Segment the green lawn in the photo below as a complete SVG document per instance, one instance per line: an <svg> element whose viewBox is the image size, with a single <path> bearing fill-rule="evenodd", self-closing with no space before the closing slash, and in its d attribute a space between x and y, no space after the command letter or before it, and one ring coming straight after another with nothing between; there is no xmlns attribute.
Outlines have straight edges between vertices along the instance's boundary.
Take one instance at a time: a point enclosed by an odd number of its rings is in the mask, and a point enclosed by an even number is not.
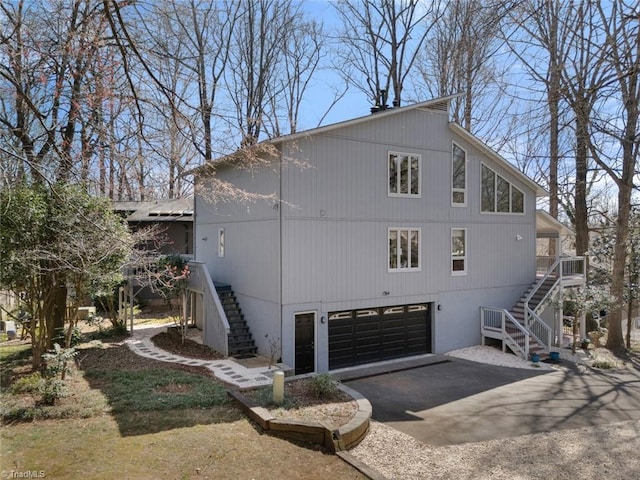
<svg viewBox="0 0 640 480"><path fill-rule="evenodd" d="M0 430L0 470L7 472L43 472L47 478L81 479L108 479L119 478L142 479L207 479L366 478L335 456L270 436L248 421L228 399L225 387L199 368L181 367L136 356L124 345L116 341L110 344L91 343L82 346L76 358L78 365L69 380L70 394L54 406L39 405L35 394L11 394L11 387L17 380L30 374L28 347L0 347L0 359L3 365L1 402L5 423ZM15 421L21 408L26 421Z"/></svg>

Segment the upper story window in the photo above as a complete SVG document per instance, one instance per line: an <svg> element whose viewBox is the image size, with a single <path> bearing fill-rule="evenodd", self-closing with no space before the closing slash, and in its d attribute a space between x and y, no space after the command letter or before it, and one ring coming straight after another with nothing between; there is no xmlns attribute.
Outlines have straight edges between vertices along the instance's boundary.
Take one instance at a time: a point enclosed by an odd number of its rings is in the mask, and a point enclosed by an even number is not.
<svg viewBox="0 0 640 480"><path fill-rule="evenodd" d="M453 142L452 147L452 206L466 206L466 151Z"/></svg>
<svg viewBox="0 0 640 480"><path fill-rule="evenodd" d="M505 179L483 164L481 178L481 211L492 213L524 213L524 193Z"/></svg>
<svg viewBox="0 0 640 480"><path fill-rule="evenodd" d="M396 197L420 197L421 193L421 155L396 152L389 152L388 157L388 178L389 182L388 195Z"/></svg>
<svg viewBox="0 0 640 480"><path fill-rule="evenodd" d="M388 233L388 267L389 271L416 271L420 270L420 229L406 228L389 228Z"/></svg>
<svg viewBox="0 0 640 480"><path fill-rule="evenodd" d="M467 271L466 266L466 229L455 228L451 230L451 267L452 275L466 275Z"/></svg>

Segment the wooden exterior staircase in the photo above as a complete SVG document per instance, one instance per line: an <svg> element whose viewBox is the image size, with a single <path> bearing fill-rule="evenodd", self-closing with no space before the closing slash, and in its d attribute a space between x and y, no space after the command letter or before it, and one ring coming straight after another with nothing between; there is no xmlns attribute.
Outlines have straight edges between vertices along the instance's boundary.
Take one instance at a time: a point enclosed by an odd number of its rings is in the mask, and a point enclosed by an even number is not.
<svg viewBox="0 0 640 480"><path fill-rule="evenodd" d="M559 257L527 290L510 310L490 307L481 307L481 332L483 345L487 337L502 340L503 352L507 347L520 357L528 359L530 355L535 353L540 354L548 353L552 346L553 333L552 328L539 317L550 302L564 286L573 286L584 280L583 259L579 257Z"/></svg>
<svg viewBox="0 0 640 480"><path fill-rule="evenodd" d="M246 321L238 303L236 296L230 285L224 284L214 283L216 291L218 295L229 324L228 343L228 355L238 357L255 355L257 351L256 345Z"/></svg>
<svg viewBox="0 0 640 480"><path fill-rule="evenodd" d="M537 281L531 284L529 288L509 311L514 320L527 331L527 321L525 318L525 312L527 307L540 314L545 307L541 304L543 300L547 298L551 292L557 285L557 281L556 277L547 277L540 285ZM505 326L508 334L505 338L506 343L512 351L517 354L524 352L525 348L526 340L523 335L519 334L521 330L512 325ZM550 345L550 341L538 340L537 336L529 334L529 339L528 350L529 354L541 354L548 353Z"/></svg>

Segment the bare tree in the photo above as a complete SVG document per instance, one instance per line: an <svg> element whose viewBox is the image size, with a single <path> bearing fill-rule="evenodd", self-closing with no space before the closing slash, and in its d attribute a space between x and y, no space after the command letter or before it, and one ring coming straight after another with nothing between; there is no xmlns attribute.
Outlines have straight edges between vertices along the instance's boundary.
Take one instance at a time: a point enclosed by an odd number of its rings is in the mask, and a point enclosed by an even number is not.
<svg viewBox="0 0 640 480"><path fill-rule="evenodd" d="M494 59L503 42L499 34L503 20L511 7L509 2L503 2L464 0L456 0L447 3L440 18L434 18L432 30L419 55L419 61L416 66L427 90L432 97L460 94L461 96L452 101L452 115L454 120L471 132L473 123L479 120L477 111L482 110L484 123L504 115L496 115L496 110L501 104L501 82L506 66L499 67ZM482 109L474 108L480 104ZM483 100L490 97L490 101Z"/></svg>
<svg viewBox="0 0 640 480"><path fill-rule="evenodd" d="M284 133L295 133L297 130L300 108L308 87L319 65L324 49L324 36L322 24L313 20L307 21L300 17L288 37L283 54L283 63L281 67L280 86L281 96L273 97L270 110L274 115L270 122L273 126L272 136L278 136ZM288 132L284 131L280 120L281 116L288 123ZM284 104L284 109L279 108L279 104ZM280 110L284 110L284 114L280 115Z"/></svg>
<svg viewBox="0 0 640 480"><path fill-rule="evenodd" d="M73 177L81 177L79 165L86 165L91 151L86 147L91 141L89 127L95 120L90 111L82 111L89 101L96 102L96 91L91 92L88 86L91 71L96 72L98 53L102 40L100 36L104 20L95 2L56 2L51 6L55 10L46 12L35 5L21 1L13 4L0 3L3 28L1 33L2 57L0 68L0 78L8 95L3 95L0 122L7 134L13 137L15 147L26 164L22 171L28 172L33 180L41 183L47 180L66 181Z"/></svg>
<svg viewBox="0 0 640 480"><path fill-rule="evenodd" d="M242 14L233 33L229 67L227 79L230 99L235 108L237 123L242 137L241 146L251 146L259 140L262 134L272 138L279 129L268 119L276 117L277 113L269 109L283 98L286 87L278 78L287 71L285 60L288 53L288 45L301 39L295 37L295 31L302 17L299 13L299 7L294 7L292 0L242 0ZM299 34L306 33L300 29ZM287 110L292 111L292 106Z"/></svg>
<svg viewBox="0 0 640 480"><path fill-rule="evenodd" d="M589 124L594 108L600 97L605 79L605 72L602 67L602 35L596 22L594 2L586 0L567 3L532 0L521 4L513 16L513 20L524 34L512 36L509 43L512 51L537 85L542 86L547 112L548 152L548 182L551 194L550 205L552 214L558 215L558 207L563 197L572 200L565 203L565 210L576 231L576 251L579 256L588 252L589 238L588 233L589 193L599 174L590 159L589 150L590 141ZM573 165L571 171L573 180L568 190L562 191L558 176L561 158L560 147L563 117L566 123L567 133L572 132Z"/></svg>
<svg viewBox="0 0 640 480"><path fill-rule="evenodd" d="M392 95L392 106L397 107L402 104L403 90L410 74L413 73L417 57L432 27L439 19L440 2L428 2L428 6L416 0L340 0L334 5L344 26L338 38L343 47L338 53L341 64L336 67L347 74L353 85L364 93L380 108L386 108L387 93Z"/></svg>
<svg viewBox="0 0 640 480"><path fill-rule="evenodd" d="M622 331L623 301L628 250L632 192L639 187L637 177L640 146L640 45L640 13L634 5L623 0L617 0L606 10L601 4L597 3L597 17L604 34L603 42L604 48L602 56L606 69L612 72L606 98L591 120L590 125L593 129L592 138L604 137L602 141L590 143L590 152L597 163L618 186L617 209L615 228L615 243L611 289L611 295L617 299L609 315L609 325L607 341L607 347L613 350L624 350L624 341ZM619 148L613 148L617 142Z"/></svg>

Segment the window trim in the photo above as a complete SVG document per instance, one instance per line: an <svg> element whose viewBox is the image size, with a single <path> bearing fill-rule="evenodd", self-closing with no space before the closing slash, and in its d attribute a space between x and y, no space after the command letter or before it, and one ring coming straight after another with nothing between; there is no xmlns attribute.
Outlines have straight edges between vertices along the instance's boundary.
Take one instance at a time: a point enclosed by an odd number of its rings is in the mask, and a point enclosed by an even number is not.
<svg viewBox="0 0 640 480"><path fill-rule="evenodd" d="M468 153L467 150L454 141L452 141L451 156L451 207L467 207L467 200L468 196L467 192L468 180L468 162L467 157ZM464 154L464 188L455 188L453 184L454 182L454 149L455 147L459 148ZM454 194L462 192L464 196L464 202L459 203L454 201Z"/></svg>
<svg viewBox="0 0 640 480"><path fill-rule="evenodd" d="M480 185L480 213L483 215L526 215L526 196L524 191L520 188L514 185L514 183L499 173L484 162L481 162ZM493 211L489 211L483 210L482 204L483 196L483 177L482 173L484 167L494 174L493 193ZM497 187L498 177L500 178L509 185L509 211L498 211L498 185ZM514 189L520 193L522 197L522 212L513 211L513 191Z"/></svg>
<svg viewBox="0 0 640 480"><path fill-rule="evenodd" d="M225 256L225 231L224 227L220 227L217 231L217 243L218 257L220 258L224 258Z"/></svg>
<svg viewBox="0 0 640 480"><path fill-rule="evenodd" d="M422 240L421 227L388 227L387 232L387 240L386 244L387 254L387 271L390 273L417 272L421 271L422 261L421 246ZM412 232L418 232L418 267L400 267L398 266L394 268L391 267L391 253L390 238L392 230L398 233L398 239L400 236L400 232L407 231L409 240L408 242L409 248L409 253L408 258L411 259L411 246L410 237ZM396 256L397 264L400 265L400 250L398 247Z"/></svg>
<svg viewBox="0 0 640 480"><path fill-rule="evenodd" d="M468 258L468 241L467 228L465 227L451 227L450 256L450 268L452 276L466 276L468 272L467 266L468 264L467 260ZM453 248L454 231L462 231L464 240L463 247L464 245L464 253L462 256L454 255ZM464 270L454 270L453 266L455 260L463 260Z"/></svg>
<svg viewBox="0 0 640 480"><path fill-rule="evenodd" d="M386 177L387 179L387 193L388 197L397 198L422 198L422 155L417 153L413 153L394 151L387 151L386 161L387 167L386 166L387 173ZM390 177L390 158L392 155L401 156L408 156L410 161L411 157L416 157L418 161L418 194L406 193L397 193L391 192ZM400 177L399 173L396 173L397 178L396 182L396 186L399 190ZM409 174L410 174L411 170L409 160ZM409 178L409 185L411 185L411 178Z"/></svg>

